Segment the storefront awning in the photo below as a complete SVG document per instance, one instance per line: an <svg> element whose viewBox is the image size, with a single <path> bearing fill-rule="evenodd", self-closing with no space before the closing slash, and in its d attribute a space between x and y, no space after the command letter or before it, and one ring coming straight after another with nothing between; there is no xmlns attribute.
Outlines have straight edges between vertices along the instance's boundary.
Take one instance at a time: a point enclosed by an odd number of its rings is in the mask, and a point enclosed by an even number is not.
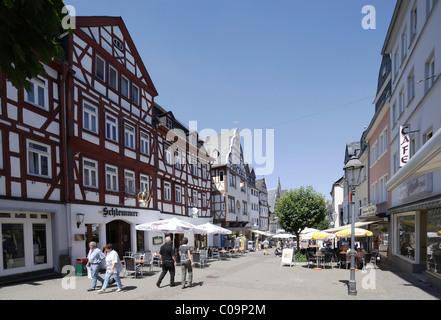
<svg viewBox="0 0 441 320"><path fill-rule="evenodd" d="M392 191L400 185L410 179L419 176L436 171L441 170L441 127L410 159L407 164L403 167L387 182L386 187L388 191Z"/></svg>
<svg viewBox="0 0 441 320"><path fill-rule="evenodd" d="M351 227L351 224L347 224L347 225L342 226L324 230L321 231L325 232L332 233L340 231ZM375 223L384 222L384 221L382 218L381 220L358 222L355 223L355 227L357 228Z"/></svg>

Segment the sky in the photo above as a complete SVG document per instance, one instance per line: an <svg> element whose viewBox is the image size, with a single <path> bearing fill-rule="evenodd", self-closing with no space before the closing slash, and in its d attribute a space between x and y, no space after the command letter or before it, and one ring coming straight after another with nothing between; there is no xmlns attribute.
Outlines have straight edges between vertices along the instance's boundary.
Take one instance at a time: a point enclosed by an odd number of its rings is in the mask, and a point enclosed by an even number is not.
<svg viewBox="0 0 441 320"><path fill-rule="evenodd" d="M121 16L159 94L154 100L164 108L172 111L177 120L189 127L190 121L197 121L197 131L213 130L217 132L237 128L243 132L252 132L253 142L263 135L263 154L256 149L250 150L252 166L264 173L267 189L276 188L279 177L283 188L289 189L310 185L329 200L332 184L342 177L346 142L358 141L374 115L378 76L382 58L381 51L392 16L396 1L391 0L126 0L65 0L65 4L74 5L76 16ZM375 8L375 29L364 29L361 22L374 15L373 11L361 13L366 4ZM266 163L259 162L259 156L266 158ZM269 145L273 140L273 154Z"/></svg>

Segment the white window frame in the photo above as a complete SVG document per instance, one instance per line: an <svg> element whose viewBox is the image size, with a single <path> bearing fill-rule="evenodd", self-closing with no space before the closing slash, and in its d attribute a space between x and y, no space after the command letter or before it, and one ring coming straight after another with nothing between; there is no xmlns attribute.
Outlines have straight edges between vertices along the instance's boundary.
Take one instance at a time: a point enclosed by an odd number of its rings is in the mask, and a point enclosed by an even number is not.
<svg viewBox="0 0 441 320"><path fill-rule="evenodd" d="M110 165L106 164L105 166L106 182L106 190L109 191L117 192L118 190L118 168L115 166Z"/></svg>
<svg viewBox="0 0 441 320"><path fill-rule="evenodd" d="M85 101L83 103L83 129L93 133L98 134L98 108L91 104Z"/></svg>
<svg viewBox="0 0 441 320"><path fill-rule="evenodd" d="M109 68L108 72L109 76L109 80L108 83L109 87L117 91L118 91L118 70L109 64ZM114 81L114 84L111 83ZM113 75L114 73L114 77Z"/></svg>
<svg viewBox="0 0 441 320"><path fill-rule="evenodd" d="M378 202L378 183L376 180L375 182L371 184L371 203L373 204L377 204Z"/></svg>
<svg viewBox="0 0 441 320"><path fill-rule="evenodd" d="M140 134L140 152L144 155L150 155L150 139L148 134L144 132L141 131Z"/></svg>
<svg viewBox="0 0 441 320"><path fill-rule="evenodd" d="M174 162L175 162L174 164L175 168L180 170L181 168L181 157L178 151L175 151L174 156Z"/></svg>
<svg viewBox="0 0 441 320"><path fill-rule="evenodd" d="M175 202L178 203L182 203L182 190L180 185L175 185Z"/></svg>
<svg viewBox="0 0 441 320"><path fill-rule="evenodd" d="M202 177L203 179L207 179L207 170L206 165L202 165Z"/></svg>
<svg viewBox="0 0 441 320"><path fill-rule="evenodd" d="M124 179L125 193L128 194L135 194L136 190L135 176L135 172L128 170L124 170Z"/></svg>
<svg viewBox="0 0 441 320"><path fill-rule="evenodd" d="M105 115L106 119L106 139L110 140L114 142L118 142L118 118L110 114L107 114Z"/></svg>
<svg viewBox="0 0 441 320"><path fill-rule="evenodd" d="M399 117L404 113L405 109L405 100L404 87L399 93Z"/></svg>
<svg viewBox="0 0 441 320"><path fill-rule="evenodd" d="M106 64L105 60L98 55L96 55L95 60L95 74L96 78L104 82L105 82L106 74ZM97 60L101 60L103 64L103 70L102 68L103 78L101 78L98 74L98 65Z"/></svg>
<svg viewBox="0 0 441 320"><path fill-rule="evenodd" d="M98 162L87 158L83 158L83 184L85 187L97 189L98 187Z"/></svg>
<svg viewBox="0 0 441 320"><path fill-rule="evenodd" d="M193 190L192 193L192 205L194 206L198 206L199 202L198 204L198 192L195 190Z"/></svg>
<svg viewBox="0 0 441 320"><path fill-rule="evenodd" d="M31 91L29 92L25 91L25 101L33 105L45 110L49 110L48 91L48 80L44 78L38 77L36 78L32 78L29 82L31 86ZM41 96L44 101L41 105L40 101ZM32 96L31 94L32 91Z"/></svg>
<svg viewBox="0 0 441 320"><path fill-rule="evenodd" d="M202 207L207 207L207 197L205 193L202 193Z"/></svg>
<svg viewBox="0 0 441 320"><path fill-rule="evenodd" d="M171 148L168 146L164 146L164 153L165 155L164 159L165 163L170 165L172 161Z"/></svg>
<svg viewBox="0 0 441 320"><path fill-rule="evenodd" d="M131 101L137 105L139 105L140 92L140 88L136 85L132 83L131 89L132 87ZM137 93L135 95L134 92L135 92L134 88L136 88Z"/></svg>
<svg viewBox="0 0 441 320"><path fill-rule="evenodd" d="M413 69L412 71L408 77L407 82L408 80L408 86L407 90L408 96L408 103L407 101L408 105L415 96L415 75Z"/></svg>
<svg viewBox="0 0 441 320"><path fill-rule="evenodd" d="M45 144L31 140L27 140L26 147L27 145L27 172L29 175L46 178L51 178L51 147ZM47 165L47 175L42 174L42 160L46 157ZM37 167L33 167L31 171L31 160L36 156L37 158ZM46 148L46 151L39 149L34 147L34 145L39 147Z"/></svg>
<svg viewBox="0 0 441 320"><path fill-rule="evenodd" d="M408 53L407 32L407 24L404 29L404 31L401 36L401 63L403 63L406 58Z"/></svg>
<svg viewBox="0 0 441 320"><path fill-rule="evenodd" d="M378 189L379 197L379 203L382 203L388 201L388 196L386 187L387 179L387 174L379 179L379 191Z"/></svg>
<svg viewBox="0 0 441 320"><path fill-rule="evenodd" d="M124 146L133 150L135 149L135 130L134 126L128 123L125 123L124 126Z"/></svg>
<svg viewBox="0 0 441 320"><path fill-rule="evenodd" d="M127 97L125 98L130 99L130 82L128 78L123 75L121 75L121 92L122 96ZM126 81L127 85L124 84Z"/></svg>
<svg viewBox="0 0 441 320"><path fill-rule="evenodd" d="M425 67L425 74L427 81L426 79L425 92L427 93L433 85L436 79L435 78L435 57L433 53L432 53L430 57L427 61Z"/></svg>
<svg viewBox="0 0 441 320"><path fill-rule="evenodd" d="M164 181L164 201L171 201L171 183L166 181Z"/></svg>
<svg viewBox="0 0 441 320"><path fill-rule="evenodd" d="M140 175L140 189L141 191L145 191L149 192L149 180L150 182L149 176L141 174Z"/></svg>

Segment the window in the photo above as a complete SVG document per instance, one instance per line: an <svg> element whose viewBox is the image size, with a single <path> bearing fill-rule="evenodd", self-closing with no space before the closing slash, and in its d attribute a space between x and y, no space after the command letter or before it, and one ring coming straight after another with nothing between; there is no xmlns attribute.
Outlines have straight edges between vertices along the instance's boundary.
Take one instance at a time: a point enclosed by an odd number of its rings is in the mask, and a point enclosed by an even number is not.
<svg viewBox="0 0 441 320"><path fill-rule="evenodd" d="M397 104L398 103L394 102L392 110L392 114L393 124L394 125L397 123L398 119Z"/></svg>
<svg viewBox="0 0 441 320"><path fill-rule="evenodd" d="M416 239L415 222L416 215L405 215L403 216L398 216L396 219L397 229L397 233L398 241L396 241L396 245L397 245L396 249L397 253L407 258L414 260L415 259Z"/></svg>
<svg viewBox="0 0 441 320"><path fill-rule="evenodd" d="M175 188L175 201L176 203L180 203L182 202L181 195L181 187L180 185L176 185Z"/></svg>
<svg viewBox="0 0 441 320"><path fill-rule="evenodd" d="M94 188L98 188L98 175L97 170L98 166L96 161L91 160L87 159L83 159L83 185L86 187Z"/></svg>
<svg viewBox="0 0 441 320"><path fill-rule="evenodd" d="M416 35L417 31L417 7L415 7L411 12L410 23L411 21L410 32L410 44Z"/></svg>
<svg viewBox="0 0 441 320"><path fill-rule="evenodd" d="M377 204L378 198L378 187L377 182L376 182L371 185L371 203L373 204Z"/></svg>
<svg viewBox="0 0 441 320"><path fill-rule="evenodd" d="M423 144L424 144L429 140L430 140L431 137L432 139L433 133L432 129L430 129L430 130L426 132L423 136Z"/></svg>
<svg viewBox="0 0 441 320"><path fill-rule="evenodd" d="M415 96L415 78L413 70L412 72L409 76L407 80L408 84L408 104Z"/></svg>
<svg viewBox="0 0 441 320"><path fill-rule="evenodd" d="M105 82L105 62L102 58L97 55L96 57L95 64L95 74L97 78L104 82Z"/></svg>
<svg viewBox="0 0 441 320"><path fill-rule="evenodd" d="M139 89L136 85L132 84L132 102L133 102L138 105L139 103Z"/></svg>
<svg viewBox="0 0 441 320"><path fill-rule="evenodd" d="M85 102L83 104L83 128L94 133L98 133L98 113L97 108Z"/></svg>
<svg viewBox="0 0 441 320"><path fill-rule="evenodd" d="M224 180L224 171L220 171L219 175L219 179L222 183Z"/></svg>
<svg viewBox="0 0 441 320"><path fill-rule="evenodd" d="M235 213L235 199L233 198L228 198L228 212L231 213Z"/></svg>
<svg viewBox="0 0 441 320"><path fill-rule="evenodd" d="M415 153L416 151L416 144L415 137L413 134L410 139L410 154L411 158Z"/></svg>
<svg viewBox="0 0 441 320"><path fill-rule="evenodd" d="M206 165L202 165L202 178L205 179L207 178L207 174Z"/></svg>
<svg viewBox="0 0 441 320"><path fill-rule="evenodd" d="M371 148L371 153L370 157L371 161L371 166L377 161L378 157L378 143L377 140Z"/></svg>
<svg viewBox="0 0 441 320"><path fill-rule="evenodd" d="M438 0L426 0L426 9L427 7L426 16L428 17L430 14L433 8L437 1Z"/></svg>
<svg viewBox="0 0 441 320"><path fill-rule="evenodd" d="M42 108L48 110L48 87L47 80L45 79L37 78L33 78L30 82L30 91L26 92L25 93L25 100L30 103L37 106Z"/></svg>
<svg viewBox="0 0 441 320"><path fill-rule="evenodd" d="M115 142L119 141L118 140L118 132L117 130L118 126L118 122L117 118L107 114L106 117L106 138Z"/></svg>
<svg viewBox="0 0 441 320"><path fill-rule="evenodd" d="M405 30L401 37L401 62L402 64L407 55L407 47L408 49L407 40L407 26L405 26Z"/></svg>
<svg viewBox="0 0 441 320"><path fill-rule="evenodd" d="M121 77L121 93L124 97L129 98L129 81L126 77L122 76Z"/></svg>
<svg viewBox="0 0 441 320"><path fill-rule="evenodd" d="M171 183L168 182L164 182L164 200L167 201L171 201Z"/></svg>
<svg viewBox="0 0 441 320"><path fill-rule="evenodd" d="M400 117L403 112L404 114L405 108L405 99L404 90L403 88L399 94L399 115Z"/></svg>
<svg viewBox="0 0 441 320"><path fill-rule="evenodd" d="M399 67L399 57L398 48L397 48L394 54L394 78L397 78L398 77Z"/></svg>
<svg viewBox="0 0 441 320"><path fill-rule="evenodd" d="M205 193L202 193L202 207L207 207L207 198Z"/></svg>
<svg viewBox="0 0 441 320"><path fill-rule="evenodd" d="M397 153L395 153L393 157L393 171L394 175L398 170L399 166L399 158Z"/></svg>
<svg viewBox="0 0 441 320"><path fill-rule="evenodd" d="M141 132L140 135L140 152L145 155L149 155L149 135L145 133Z"/></svg>
<svg viewBox="0 0 441 320"><path fill-rule="evenodd" d="M181 158L178 151L177 150L174 154L175 168L180 170L181 168Z"/></svg>
<svg viewBox="0 0 441 320"><path fill-rule="evenodd" d="M193 174L194 176L198 176L198 164L197 160L196 160L193 165Z"/></svg>
<svg viewBox="0 0 441 320"><path fill-rule="evenodd" d="M388 200L387 189L386 191L387 176L385 176L379 179L379 203L385 202Z"/></svg>
<svg viewBox="0 0 441 320"><path fill-rule="evenodd" d="M107 165L105 166L106 180L106 190L109 191L118 191L118 171L117 167Z"/></svg>
<svg viewBox="0 0 441 320"><path fill-rule="evenodd" d="M140 175L140 190L143 191L149 191L149 177L145 175Z"/></svg>
<svg viewBox="0 0 441 320"><path fill-rule="evenodd" d="M166 118L166 127L171 130L172 128L173 130L173 123L171 119L170 118Z"/></svg>
<svg viewBox="0 0 441 320"><path fill-rule="evenodd" d="M198 206L198 192L195 190L193 190L192 205L194 206Z"/></svg>
<svg viewBox="0 0 441 320"><path fill-rule="evenodd" d="M116 69L109 65L109 86L114 89L117 90L118 90L118 74Z"/></svg>
<svg viewBox="0 0 441 320"><path fill-rule="evenodd" d="M45 177L50 177L50 147L46 145L31 141L28 141L27 145L28 159L28 174Z"/></svg>
<svg viewBox="0 0 441 320"><path fill-rule="evenodd" d="M426 79L425 84L425 92L427 93L434 83L435 81L436 76L435 73L435 59L432 53L432 57L426 62L425 69L425 75Z"/></svg>
<svg viewBox="0 0 441 320"><path fill-rule="evenodd" d="M380 157L385 151L386 153L388 145L387 136L387 129L384 129L382 133L379 138L379 153Z"/></svg>
<svg viewBox="0 0 441 320"><path fill-rule="evenodd" d="M125 170L124 175L125 192L128 194L135 194L135 174L134 172Z"/></svg>
<svg viewBox="0 0 441 320"><path fill-rule="evenodd" d="M125 124L125 140L124 142L126 147L130 148L131 149L135 149L135 143L134 145L135 139L135 129L131 126L127 124Z"/></svg>
<svg viewBox="0 0 441 320"><path fill-rule="evenodd" d="M164 149L165 147L165 163L167 164L171 164L172 160L171 159L171 152L170 147L166 147L165 145Z"/></svg>

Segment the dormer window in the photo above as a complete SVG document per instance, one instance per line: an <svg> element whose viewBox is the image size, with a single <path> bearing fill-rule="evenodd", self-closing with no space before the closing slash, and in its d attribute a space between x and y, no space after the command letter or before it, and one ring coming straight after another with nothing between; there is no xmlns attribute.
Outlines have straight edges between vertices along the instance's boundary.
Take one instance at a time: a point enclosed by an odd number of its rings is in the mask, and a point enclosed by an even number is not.
<svg viewBox="0 0 441 320"><path fill-rule="evenodd" d="M173 130L173 123L171 119L170 118L166 118L166 127L171 130L172 128Z"/></svg>

